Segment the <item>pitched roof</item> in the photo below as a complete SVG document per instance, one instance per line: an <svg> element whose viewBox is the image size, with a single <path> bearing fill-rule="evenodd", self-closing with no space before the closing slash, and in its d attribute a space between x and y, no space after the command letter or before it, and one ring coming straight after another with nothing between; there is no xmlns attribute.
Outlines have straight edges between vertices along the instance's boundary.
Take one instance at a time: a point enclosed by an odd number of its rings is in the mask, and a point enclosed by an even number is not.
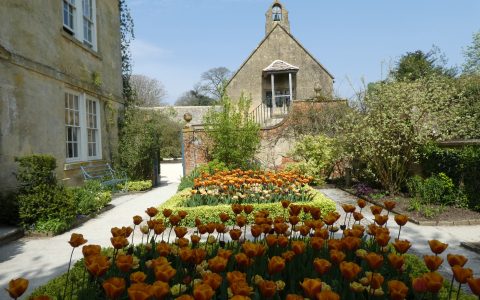
<svg viewBox="0 0 480 300"><path fill-rule="evenodd" d="M227 84L228 87L229 83L233 80L240 71L263 44L269 37L277 27L279 27L297 43L301 49L303 49L322 69L334 80L334 76L315 58L298 40L281 25L280 24L276 24L274 28L270 31L248 57L237 70L230 79Z"/></svg>
<svg viewBox="0 0 480 300"><path fill-rule="evenodd" d="M299 70L299 68L283 61L281 60L276 60L270 64L267 68L263 69L264 72L273 72L284 71Z"/></svg>

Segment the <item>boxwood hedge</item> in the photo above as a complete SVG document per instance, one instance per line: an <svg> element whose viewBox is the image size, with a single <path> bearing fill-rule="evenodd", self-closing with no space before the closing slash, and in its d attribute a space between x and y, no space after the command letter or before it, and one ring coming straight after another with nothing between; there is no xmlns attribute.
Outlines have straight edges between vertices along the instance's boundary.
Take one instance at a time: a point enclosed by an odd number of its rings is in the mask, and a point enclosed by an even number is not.
<svg viewBox="0 0 480 300"><path fill-rule="evenodd" d="M220 222L219 215L220 212L226 212L233 216L231 205L202 206L192 207L188 207L184 206L185 201L190 197L190 189L188 188L177 193L159 207L160 211L164 209L170 209L175 213L182 210L188 213L186 220L182 224L183 226L194 227L196 218L199 218L203 223L216 222ZM295 202L299 205L307 205L317 207L321 209L323 214L336 210L335 202L311 187L311 193L314 195L313 200L306 202ZM271 217L284 216L285 211L284 210L280 203L266 203L264 204L250 204L254 206L254 211L265 210L269 211ZM254 213L249 215L249 221L252 221ZM227 225L233 225L231 219Z"/></svg>

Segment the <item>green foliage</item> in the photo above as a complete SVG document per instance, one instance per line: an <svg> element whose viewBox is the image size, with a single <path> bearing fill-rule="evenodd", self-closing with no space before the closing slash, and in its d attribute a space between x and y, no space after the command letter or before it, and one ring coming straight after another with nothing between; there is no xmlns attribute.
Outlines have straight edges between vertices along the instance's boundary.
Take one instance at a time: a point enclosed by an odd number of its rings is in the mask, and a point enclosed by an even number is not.
<svg viewBox="0 0 480 300"><path fill-rule="evenodd" d="M321 134L316 136L308 135L302 136L294 146L291 154L299 163L289 166L287 169L295 170L307 176L312 176L317 184L321 184L332 171L335 162L338 156L336 148L333 139Z"/></svg>
<svg viewBox="0 0 480 300"><path fill-rule="evenodd" d="M420 160L422 168L427 175L431 175L437 173L444 173L451 178L454 185L464 193L468 200L468 205L471 209L480 210L480 179L478 175L480 172L480 146L469 146L461 148L441 148L433 144L429 144L422 148Z"/></svg>
<svg viewBox="0 0 480 300"><path fill-rule="evenodd" d="M231 169L238 168L248 168L253 160L260 143L259 129L259 125L249 118L249 108L251 104L251 99L247 99L242 95L238 101L233 101L225 95L220 102L221 110L219 111L212 109L207 113L204 119L206 134L213 144L210 152L212 158L224 163Z"/></svg>
<svg viewBox="0 0 480 300"><path fill-rule="evenodd" d="M427 204L458 206L463 206L465 203L460 199L465 198L460 196L451 179L444 173L440 173L424 179L419 176L415 176L407 180L407 186L410 193L413 197L418 197L422 203Z"/></svg>
<svg viewBox="0 0 480 300"><path fill-rule="evenodd" d="M180 156L180 137L181 125L171 119L167 112L141 109L133 107L129 107L125 114L125 118L120 134L119 150L116 159L123 170L125 170L130 178L136 180L143 180L151 178L153 171L153 166L155 159L159 160L160 156L165 157L176 157Z"/></svg>
<svg viewBox="0 0 480 300"><path fill-rule="evenodd" d="M134 38L134 24L127 4L127 0L118 0L119 9L120 15L120 35L121 41L120 45L121 51L122 73L123 91L123 95L127 108L133 101L133 90L130 84L130 78L132 70L132 59L130 50L130 46L131 42Z"/></svg>
<svg viewBox="0 0 480 300"><path fill-rule="evenodd" d="M88 215L94 213L98 211L107 205L112 199L110 191L105 191L101 185L100 181L89 180L85 182L84 187L72 189L73 197L76 204L76 214Z"/></svg>
<svg viewBox="0 0 480 300"><path fill-rule="evenodd" d="M428 142L455 136L455 130L472 127L469 122L460 123L451 116L456 116L458 111L462 106L461 93L451 79L444 77L433 76L426 78L421 78L413 82L407 81L382 83L371 85L365 96L365 113L358 112L351 114L349 121L344 124L344 134L342 138L342 145L350 155L366 163L368 167L372 169L382 186L392 194L398 191L403 185L408 176L409 166L417 160L420 148Z"/></svg>
<svg viewBox="0 0 480 300"><path fill-rule="evenodd" d="M18 157L14 159L19 165L18 174L16 174L16 178L20 184L20 191L23 193L28 193L37 186L42 185L56 185L57 182L55 176L54 172L56 168L56 160L53 156L49 155L28 155L30 156Z"/></svg>
<svg viewBox="0 0 480 300"><path fill-rule="evenodd" d="M215 222L219 222L219 213L223 211L229 213L233 216L230 205L201 206L193 207L186 207L185 204L188 200L190 196L190 189L185 189L172 197L159 207L160 211L166 208L172 209L174 213L182 210L188 213L186 220L185 226L189 226L191 227L195 226L195 218L199 218L204 223ZM336 209L335 202L326 197L317 190L311 189L310 192L313 196L313 200L306 202L298 202L299 205L309 205L321 208L323 214L325 214ZM284 216L285 212L280 203L266 203L264 204L252 204L254 207L254 211L264 210L268 210L272 218L279 216ZM248 216L250 221L253 217L253 213ZM227 224L231 225L234 224L230 220Z"/></svg>
<svg viewBox="0 0 480 300"><path fill-rule="evenodd" d="M127 190L131 192L140 191L144 191L148 190L152 188L152 181L150 180L145 180L143 181L131 181L127 182ZM124 189L125 187L124 183L123 185L118 186L119 189Z"/></svg>
<svg viewBox="0 0 480 300"><path fill-rule="evenodd" d="M35 227L35 231L39 232L48 233L59 234L66 231L70 228L71 225L69 221L62 219L53 218L51 219L42 219L36 222Z"/></svg>
<svg viewBox="0 0 480 300"><path fill-rule="evenodd" d="M426 53L420 50L412 52L408 52L400 58L394 70L392 70L390 75L397 81L413 81L433 75L443 75L452 77L456 75L456 70L454 69L445 67L445 60L440 52L439 48L434 47L433 49Z"/></svg>
<svg viewBox="0 0 480 300"><path fill-rule="evenodd" d="M201 164L194 169L190 174L181 178L181 181L176 191L181 191L187 188L193 188L194 184L194 179L199 177L203 173L207 173L211 175L218 171L228 171L226 164L216 159L204 164Z"/></svg>
<svg viewBox="0 0 480 300"><path fill-rule="evenodd" d="M465 62L463 65L463 72L467 74L475 74L480 75L480 31L473 34L472 44L468 46L464 51Z"/></svg>

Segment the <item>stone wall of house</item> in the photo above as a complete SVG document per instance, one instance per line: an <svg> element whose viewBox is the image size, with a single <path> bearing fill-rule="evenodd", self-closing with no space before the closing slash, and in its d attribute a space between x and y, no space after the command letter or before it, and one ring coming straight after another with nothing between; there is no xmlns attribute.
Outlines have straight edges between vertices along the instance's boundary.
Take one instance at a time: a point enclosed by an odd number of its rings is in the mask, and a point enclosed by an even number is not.
<svg viewBox="0 0 480 300"><path fill-rule="evenodd" d="M0 15L2 22L0 29L0 163L0 190L14 189L17 184L13 175L17 167L13 157L34 154L50 154L57 158L57 177L67 184L77 184L82 182L79 166L83 164L95 164L110 161L117 145L117 121L119 111L123 108L122 93L119 10L118 0L96 0L97 49L93 50L83 44L62 28L62 1L32 1L2 0ZM100 160L74 163L66 163L65 128L65 94L66 90L84 94L99 101L102 156Z"/></svg>
<svg viewBox="0 0 480 300"><path fill-rule="evenodd" d="M283 121L271 127L261 128L260 132L261 138L260 147L255 159L264 167L272 169L280 169L288 163L293 161L289 154L297 138L292 130L293 120L287 116ZM186 126L183 131L184 159L185 174L189 174L194 168L200 164L208 162L208 149L209 141L203 127L199 126ZM294 101L292 106L293 114L296 109L301 111L310 110L321 111L325 106L334 105L346 105L345 101L326 101L322 102L304 101Z"/></svg>
<svg viewBox="0 0 480 300"><path fill-rule="evenodd" d="M288 33L283 27L277 25L267 37L240 68L227 86L227 94L234 99L238 99L242 93L252 97L252 108L256 108L261 103L263 95L267 91L266 86L262 83L265 81L262 70L271 64L274 60L281 60L286 62L299 68L296 79L295 99L313 99L316 95L315 88L319 86L326 95L331 95L333 88L333 79L323 67L319 65L311 55L298 43Z"/></svg>

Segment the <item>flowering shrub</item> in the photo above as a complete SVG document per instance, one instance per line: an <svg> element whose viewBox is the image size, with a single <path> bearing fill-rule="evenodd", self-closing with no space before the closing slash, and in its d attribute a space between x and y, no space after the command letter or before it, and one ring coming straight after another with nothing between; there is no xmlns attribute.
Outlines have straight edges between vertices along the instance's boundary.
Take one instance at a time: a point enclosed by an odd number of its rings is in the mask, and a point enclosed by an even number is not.
<svg viewBox="0 0 480 300"><path fill-rule="evenodd" d="M288 200L294 202L312 200L313 196L309 194L306 185L311 182L312 178L299 175L293 172L276 172L254 171L253 170L243 171L238 169L230 171L221 171L213 174L205 173L194 181L194 186L191 192L191 196L189 200L185 202L185 206L189 207L205 205L211 205L241 203L274 203L283 200Z"/></svg>
<svg viewBox="0 0 480 300"><path fill-rule="evenodd" d="M391 201L385 202L388 212L383 214L381 207L374 206L370 209L375 215L375 222L367 227L357 224L362 218L362 209L366 204L360 199L358 212L353 205L344 204L345 218L340 219L340 214L332 212L322 217L319 209L307 206L300 206L284 200L281 204L286 217L270 218L268 211L254 211L251 205L235 204L231 206L236 224L230 227L224 224L231 217L225 212L219 213L219 222L204 224L198 221L193 232L182 225L189 215L185 212L174 214L168 209L161 211L153 207L146 210L150 218L146 222L139 216L133 216L134 227L111 228L111 242L114 249L111 256L103 255L99 245L85 245L82 249L87 279L69 283L67 274L67 284L76 284L79 291L75 296L80 299L297 299L436 299L445 279L437 271L444 260L437 255L444 252L448 245L436 240L428 241L433 255L424 255L424 261L430 272L416 278L409 278L410 269L405 265L405 254L411 246L410 241L400 239L401 228L407 223L407 216L396 215L394 221L401 227L394 242L390 242L391 234L386 225L395 203ZM460 285L468 284L474 294L480 296L480 278L473 278L471 269L463 268L467 260L464 256L450 254L447 259L454 273L453 279ZM19 297L28 286L28 280L11 280L8 291L13 299ZM72 234L70 242L73 251L87 242L81 234ZM130 235L134 235L137 225L142 231L142 244L130 245ZM254 215L253 223L247 224L247 215ZM169 242L172 232L176 237L174 242ZM62 298L67 298L66 287ZM250 239L244 240L248 231ZM206 242L201 244L202 236Z"/></svg>

